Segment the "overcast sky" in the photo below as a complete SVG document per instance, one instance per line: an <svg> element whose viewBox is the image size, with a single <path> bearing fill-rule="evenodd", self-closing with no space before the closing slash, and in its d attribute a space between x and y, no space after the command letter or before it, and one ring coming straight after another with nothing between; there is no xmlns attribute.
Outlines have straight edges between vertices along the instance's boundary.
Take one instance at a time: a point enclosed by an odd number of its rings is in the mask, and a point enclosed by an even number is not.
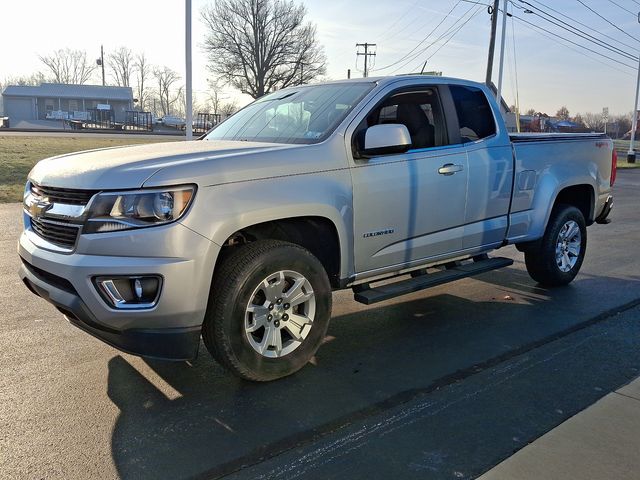
<svg viewBox="0 0 640 480"><path fill-rule="evenodd" d="M328 61L328 77L335 79L344 78L349 67L353 76L361 75L362 57L356 66L355 43L360 42L378 43L373 75L418 71L429 56L426 70L442 71L444 75L484 81L490 22L485 6L458 0L305 0L309 20L317 24L319 42L324 46ZM144 51L152 63L167 65L180 72L184 72L184 2L180 0L123 0L95 1L30 0L3 2L0 54L0 79L27 74L44 69L37 56L64 47L85 49L91 58L99 56L100 44L105 46L105 54L123 44L136 51ZM536 32L516 21L512 27L510 19L508 26L504 96L509 105L514 103L515 91L512 30L515 34L515 51L521 111L532 108L552 114L563 104L573 113L588 111L599 112L605 106L613 113L631 112L635 90L636 70L613 62L572 45L568 49L559 38ZM636 56L640 43L621 32L588 10L576 0L541 0L547 5L591 27L582 29L595 36L607 35L629 45L623 46L603 37L607 41ZM608 0L582 0L588 5L634 37L640 37L640 26L632 12L640 9L636 0L616 0L620 7ZM206 57L200 46L206 30L200 19L200 11L208 0L193 0L194 89L198 95L206 91ZM517 16L602 52L606 52L545 22L539 17L517 8L513 10ZM452 26L451 32L470 18L451 40L449 35L437 39ZM395 63L413 49L413 54L408 59L383 70L374 70ZM443 23L425 42L419 43L444 19ZM633 66L637 62L610 55ZM529 2L548 11L536 0ZM493 77L497 84L497 64ZM516 5L524 6L520 0L515 0ZM435 40L439 41L423 52Z"/></svg>

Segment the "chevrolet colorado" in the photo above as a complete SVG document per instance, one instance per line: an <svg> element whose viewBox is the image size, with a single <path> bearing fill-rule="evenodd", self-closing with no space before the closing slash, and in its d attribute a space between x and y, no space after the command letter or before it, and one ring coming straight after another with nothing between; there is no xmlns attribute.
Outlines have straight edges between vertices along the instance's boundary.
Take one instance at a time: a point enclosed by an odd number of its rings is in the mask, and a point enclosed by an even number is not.
<svg viewBox="0 0 640 480"><path fill-rule="evenodd" d="M510 258L488 257L487 253L513 243L523 254L532 279L548 287L570 283L581 268L587 245L587 225L609 222L616 162L612 141L603 134L508 134L492 91L479 83L442 77L402 76L361 79L287 88L258 99L195 141L92 150L42 160L30 171L24 195L24 230L19 241L22 280L31 291L55 305L72 324L124 351L157 358L186 359L196 356L201 338L215 359L242 378L263 382L288 375L305 366L323 340L330 320L333 289L353 288L355 300L368 304L512 264Z"/></svg>

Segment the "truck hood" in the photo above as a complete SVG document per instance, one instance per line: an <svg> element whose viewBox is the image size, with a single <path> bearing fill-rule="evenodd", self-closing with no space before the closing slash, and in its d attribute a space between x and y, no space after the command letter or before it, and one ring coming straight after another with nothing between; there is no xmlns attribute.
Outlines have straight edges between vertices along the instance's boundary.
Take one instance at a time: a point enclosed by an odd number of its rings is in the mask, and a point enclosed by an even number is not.
<svg viewBox="0 0 640 480"><path fill-rule="evenodd" d="M40 161L32 170L29 175L30 180L41 185L64 188L99 190L139 188L153 175L169 165L179 169L180 165L190 164L250 154L294 148L299 146L277 144L233 141L177 141L162 143L99 149L62 155Z"/></svg>

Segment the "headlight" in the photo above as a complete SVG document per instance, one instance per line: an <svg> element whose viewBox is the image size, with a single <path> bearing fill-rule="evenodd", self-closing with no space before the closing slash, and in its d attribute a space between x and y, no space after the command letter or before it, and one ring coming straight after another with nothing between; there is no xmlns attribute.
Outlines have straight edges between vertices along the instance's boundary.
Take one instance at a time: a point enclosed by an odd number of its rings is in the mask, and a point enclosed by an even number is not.
<svg viewBox="0 0 640 480"><path fill-rule="evenodd" d="M178 219L185 213L193 198L195 191L195 186L182 186L173 188L161 189L154 189L120 192L104 192L95 196L90 204L87 218L82 233L91 233L108 232L154 226L169 223Z"/></svg>

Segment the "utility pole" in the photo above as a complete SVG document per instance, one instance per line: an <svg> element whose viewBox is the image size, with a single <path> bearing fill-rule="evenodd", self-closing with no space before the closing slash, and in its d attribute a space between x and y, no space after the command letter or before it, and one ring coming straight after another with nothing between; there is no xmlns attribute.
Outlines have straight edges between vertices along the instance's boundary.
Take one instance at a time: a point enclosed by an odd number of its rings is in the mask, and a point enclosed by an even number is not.
<svg viewBox="0 0 640 480"><path fill-rule="evenodd" d="M300 67L300 78L299 85L303 85L304 83L304 69L305 65L311 65L310 63L302 62L302 61L299 63Z"/></svg>
<svg viewBox="0 0 640 480"><path fill-rule="evenodd" d="M636 163L636 156L634 148L635 139L637 127L638 119L638 99L640 91L640 62L639 60L638 74L636 88L635 99L633 111L633 116L632 129L630 141L630 145L627 157L627 161L630 163ZM640 11L638 14L638 21L640 24Z"/></svg>
<svg viewBox="0 0 640 480"><path fill-rule="evenodd" d="M369 52L369 47L376 47L376 44L368 43L357 43L356 46L357 48L364 47L364 52L357 51L357 56L364 56L364 71L363 76L364 78L368 77L368 58L371 56L376 56L376 52Z"/></svg>
<svg viewBox="0 0 640 480"><path fill-rule="evenodd" d="M186 79L186 141L192 140L193 136L192 87L192 50L191 27L192 19L191 8L192 0L185 0L185 53Z"/></svg>
<svg viewBox="0 0 640 480"><path fill-rule="evenodd" d="M486 85L490 87L492 82L492 75L494 59L495 43L496 37L497 25L499 6L499 0L494 0L493 7L491 7L491 33L489 47L487 68L486 75Z"/></svg>
<svg viewBox="0 0 640 480"><path fill-rule="evenodd" d="M101 45L101 53L100 57L96 61L96 65L101 66L102 74L102 86L106 86L105 79L105 75L104 56L104 52L103 45Z"/></svg>
<svg viewBox="0 0 640 480"><path fill-rule="evenodd" d="M506 39L507 12L508 6L508 0L503 0L502 24L501 45L498 82L497 91L497 99L500 106L502 99L502 87L503 81L504 59L504 54Z"/></svg>

